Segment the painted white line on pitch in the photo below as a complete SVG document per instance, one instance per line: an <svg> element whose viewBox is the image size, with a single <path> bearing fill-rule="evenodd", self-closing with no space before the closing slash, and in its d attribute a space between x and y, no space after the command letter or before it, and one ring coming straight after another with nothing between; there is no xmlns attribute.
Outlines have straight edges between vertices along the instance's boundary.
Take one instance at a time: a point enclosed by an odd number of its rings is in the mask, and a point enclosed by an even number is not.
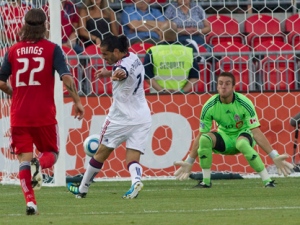
<svg viewBox="0 0 300 225"><path fill-rule="evenodd" d="M300 209L300 206L284 206L282 207L263 207L243 208L215 208L211 209L191 210L160 210L148 210L144 209L144 210L140 212L136 212L135 214L140 214L144 213L148 214L167 213L188 213L207 212L228 211L246 211L267 210L289 210ZM128 212L121 211L113 212L105 212L101 211L103 212L92 212L80 213L80 215L110 215L127 214ZM6 215L0 215L0 219L2 217L8 217L23 216L26 214L8 214ZM67 215L66 213L41 213L41 215ZM71 213L68 213L68 215L72 215Z"/></svg>

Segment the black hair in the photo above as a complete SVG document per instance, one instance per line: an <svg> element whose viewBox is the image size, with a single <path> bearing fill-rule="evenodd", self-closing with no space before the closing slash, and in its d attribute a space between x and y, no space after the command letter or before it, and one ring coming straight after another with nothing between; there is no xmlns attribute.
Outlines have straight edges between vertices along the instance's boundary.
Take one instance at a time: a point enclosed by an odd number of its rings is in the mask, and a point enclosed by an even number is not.
<svg viewBox="0 0 300 225"><path fill-rule="evenodd" d="M129 44L127 37L123 35L119 36L119 37L111 35L103 39L101 43L101 47L106 47L107 49L107 51L112 52L115 50L113 49L119 49L120 52L126 53L128 52Z"/></svg>

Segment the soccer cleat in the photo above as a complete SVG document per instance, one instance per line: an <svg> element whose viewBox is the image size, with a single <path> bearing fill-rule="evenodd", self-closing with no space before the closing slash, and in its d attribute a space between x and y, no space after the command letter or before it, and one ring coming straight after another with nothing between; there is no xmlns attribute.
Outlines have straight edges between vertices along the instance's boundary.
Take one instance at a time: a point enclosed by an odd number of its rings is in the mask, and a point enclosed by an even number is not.
<svg viewBox="0 0 300 225"><path fill-rule="evenodd" d="M264 186L267 188L271 187L275 187L275 181L273 180L269 182Z"/></svg>
<svg viewBox="0 0 300 225"><path fill-rule="evenodd" d="M75 195L75 198L85 198L87 194L88 193L80 193L79 188L79 184L68 183L68 189L71 193Z"/></svg>
<svg viewBox="0 0 300 225"><path fill-rule="evenodd" d="M137 197L139 193L143 188L143 183L139 181L137 181L137 182L133 184L129 190L124 194L122 198L125 199L132 199Z"/></svg>
<svg viewBox="0 0 300 225"><path fill-rule="evenodd" d="M30 163L31 167L31 174L32 178L31 182L33 190L40 190L42 186L43 178L42 179L41 169L39 161L35 158L33 158Z"/></svg>
<svg viewBox="0 0 300 225"><path fill-rule="evenodd" d="M39 214L37 210L37 206L32 202L28 202L26 208L26 215L37 215Z"/></svg>
<svg viewBox="0 0 300 225"><path fill-rule="evenodd" d="M210 182L210 185L205 184L203 181L199 181L199 183L195 186L193 187L196 188L211 188L212 184Z"/></svg>

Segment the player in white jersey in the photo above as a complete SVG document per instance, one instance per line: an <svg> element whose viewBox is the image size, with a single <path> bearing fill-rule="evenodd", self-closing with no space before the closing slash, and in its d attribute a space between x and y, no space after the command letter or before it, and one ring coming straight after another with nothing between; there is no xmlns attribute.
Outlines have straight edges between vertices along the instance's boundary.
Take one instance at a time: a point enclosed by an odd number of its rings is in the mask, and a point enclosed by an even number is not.
<svg viewBox="0 0 300 225"><path fill-rule="evenodd" d="M71 193L75 194L77 198L83 198L87 195L88 189L94 178L100 171L106 159L108 158L112 151L124 142L126 142L126 162L131 178L131 187L123 196L124 199L129 199L136 198L143 187L141 180L142 174L142 168L139 163L140 155L144 153L151 125L151 114L146 100L143 86L144 74L144 68L140 60L136 54L130 53L128 51L129 44L127 38L123 36L118 37L112 36L103 40L100 47L103 59L109 64L114 65L112 72L103 68L95 73L97 77L104 77L111 76L113 81L113 102L108 115L101 129L99 147L97 151L90 161L80 185L69 183L67 188Z"/></svg>

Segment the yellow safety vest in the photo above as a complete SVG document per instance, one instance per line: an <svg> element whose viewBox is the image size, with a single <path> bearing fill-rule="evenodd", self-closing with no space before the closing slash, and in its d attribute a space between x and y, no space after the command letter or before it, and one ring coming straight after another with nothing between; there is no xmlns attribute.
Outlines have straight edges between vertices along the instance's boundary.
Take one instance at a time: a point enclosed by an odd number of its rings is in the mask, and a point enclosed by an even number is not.
<svg viewBox="0 0 300 225"><path fill-rule="evenodd" d="M178 44L173 44L175 45L169 44L171 45L160 45L154 46L150 48L152 52L153 67L155 78L157 82L162 88L167 89L181 90L185 85L190 71L193 66L193 48L183 46Z"/></svg>

